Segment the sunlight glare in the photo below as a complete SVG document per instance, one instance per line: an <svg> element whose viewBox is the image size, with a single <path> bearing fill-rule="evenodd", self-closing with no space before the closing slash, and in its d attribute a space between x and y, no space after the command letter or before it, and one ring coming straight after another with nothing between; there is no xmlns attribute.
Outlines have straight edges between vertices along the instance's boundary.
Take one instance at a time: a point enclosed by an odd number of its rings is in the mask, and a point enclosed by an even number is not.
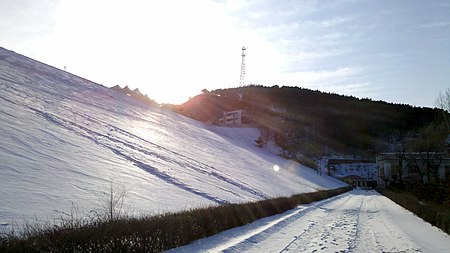
<svg viewBox="0 0 450 253"><path fill-rule="evenodd" d="M274 171L277 172L281 169L280 168L278 165L274 165L273 168Z"/></svg>
<svg viewBox="0 0 450 253"><path fill-rule="evenodd" d="M158 102L183 103L191 96L199 94L203 88L234 86L238 84L240 61L240 48L245 44L253 47L253 57L257 56L256 45L262 45L261 39L253 33L244 33L238 25L237 20L227 15L221 4L203 0L185 2L176 0L160 2L154 2L137 0L132 2L99 0L94 3L86 0L75 1L63 0L57 7L54 15L55 25L51 41L59 40L51 44L51 48L57 47L59 53L54 56L61 65L67 65L70 72L87 77L106 86L127 85L132 89L138 88L142 92ZM247 36L251 36L251 41L247 41ZM97 13L102 13L100 20Z"/></svg>

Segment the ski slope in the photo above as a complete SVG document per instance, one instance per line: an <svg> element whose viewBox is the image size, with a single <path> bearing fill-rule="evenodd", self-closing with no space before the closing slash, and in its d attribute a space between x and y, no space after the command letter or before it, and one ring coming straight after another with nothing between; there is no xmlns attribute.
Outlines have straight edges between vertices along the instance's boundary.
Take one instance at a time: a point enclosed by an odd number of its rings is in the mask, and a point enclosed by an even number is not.
<svg viewBox="0 0 450 253"><path fill-rule="evenodd" d="M251 201L312 191L341 187L343 183L326 176L319 176L311 169L283 159L268 151L254 146L254 141L260 133L257 129L220 128L200 123L167 110L147 105L95 83L4 49L0 48L0 222L3 227L13 224L21 224L25 221L34 222L48 221L70 212L81 216L93 211L101 212L105 195L112 183L117 190L126 193L123 210L129 214L153 214L202 206ZM274 165L281 167L280 171L274 171Z"/></svg>
<svg viewBox="0 0 450 253"><path fill-rule="evenodd" d="M450 237L442 231L426 222L374 191L355 190L339 196L307 205L300 205L296 209L277 215L260 220L242 227L232 229L218 234L169 251L170 253L193 252L353 252L357 253L376 252L450 252Z"/></svg>

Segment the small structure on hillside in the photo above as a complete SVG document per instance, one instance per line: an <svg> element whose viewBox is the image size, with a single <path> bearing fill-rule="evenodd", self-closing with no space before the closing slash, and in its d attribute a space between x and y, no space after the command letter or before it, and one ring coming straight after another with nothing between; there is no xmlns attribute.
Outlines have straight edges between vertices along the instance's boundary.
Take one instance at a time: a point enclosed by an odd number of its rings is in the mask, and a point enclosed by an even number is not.
<svg viewBox="0 0 450 253"><path fill-rule="evenodd" d="M370 188L374 188L377 186L378 172L377 168L376 163L370 161L364 160L340 159L329 159L327 166L327 173L328 175L339 179L355 187Z"/></svg>
<svg viewBox="0 0 450 253"><path fill-rule="evenodd" d="M115 86L110 88L111 89L118 92L137 99L142 101L147 104L154 106L158 104L153 100L148 97L148 95L143 95L137 87L135 90L131 90L128 86L126 86L123 88L122 88L118 85Z"/></svg>
<svg viewBox="0 0 450 253"><path fill-rule="evenodd" d="M239 109L240 110L236 110L227 112L223 112L223 116L219 119L219 123L222 125L239 125L247 123L251 122L250 121L250 116L245 110Z"/></svg>

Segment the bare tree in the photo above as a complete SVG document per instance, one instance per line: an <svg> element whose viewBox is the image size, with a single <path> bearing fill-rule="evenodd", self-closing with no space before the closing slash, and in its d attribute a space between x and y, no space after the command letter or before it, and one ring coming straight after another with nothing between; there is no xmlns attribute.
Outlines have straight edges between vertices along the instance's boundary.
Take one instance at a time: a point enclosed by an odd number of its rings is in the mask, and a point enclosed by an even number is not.
<svg viewBox="0 0 450 253"><path fill-rule="evenodd" d="M412 173L415 177L420 183L424 183L425 173L425 165L424 165L422 160L414 153L408 153L407 157L408 165L408 171L411 176Z"/></svg>
<svg viewBox="0 0 450 253"><path fill-rule="evenodd" d="M410 162L415 165L419 168L424 168L422 179L424 174L429 182L433 180L436 182L440 181L439 169L442 163L443 155L444 142L447 136L447 133L444 126L441 124L432 123L419 131L418 136L412 143L412 149L417 153L414 153L414 159L410 158Z"/></svg>
<svg viewBox="0 0 450 253"><path fill-rule="evenodd" d="M447 131L450 132L450 124L449 120L447 116L449 116L446 114L450 113L450 88L447 88L444 92L440 92L437 98L436 99L435 103L437 107L443 110L444 121L445 121L447 127Z"/></svg>
<svg viewBox="0 0 450 253"><path fill-rule="evenodd" d="M105 219L109 220L113 220L119 218L123 213L123 207L124 201L126 197L127 191L122 183L118 182L119 181L110 180L108 188L100 193L99 200L100 198L101 207L104 212Z"/></svg>
<svg viewBox="0 0 450 253"><path fill-rule="evenodd" d="M384 185L387 186L388 186L390 182L390 178L389 175L383 175L385 176L380 176L380 178L384 181Z"/></svg>
<svg viewBox="0 0 450 253"><path fill-rule="evenodd" d="M402 183L404 174L407 170L406 162L407 158L406 142L403 140L397 142L394 148L394 151L397 158L398 163L394 166L394 169L397 174L399 182Z"/></svg>

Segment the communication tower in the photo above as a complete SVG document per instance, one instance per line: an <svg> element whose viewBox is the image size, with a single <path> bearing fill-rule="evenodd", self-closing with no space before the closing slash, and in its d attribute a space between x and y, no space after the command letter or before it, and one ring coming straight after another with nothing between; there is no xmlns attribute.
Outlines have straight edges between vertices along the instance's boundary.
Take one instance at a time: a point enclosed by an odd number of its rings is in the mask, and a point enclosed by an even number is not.
<svg viewBox="0 0 450 253"><path fill-rule="evenodd" d="M240 82L239 86L241 87L244 86L245 82L245 58L246 54L245 50L247 49L244 45L242 48L242 58L241 67L240 78Z"/></svg>

